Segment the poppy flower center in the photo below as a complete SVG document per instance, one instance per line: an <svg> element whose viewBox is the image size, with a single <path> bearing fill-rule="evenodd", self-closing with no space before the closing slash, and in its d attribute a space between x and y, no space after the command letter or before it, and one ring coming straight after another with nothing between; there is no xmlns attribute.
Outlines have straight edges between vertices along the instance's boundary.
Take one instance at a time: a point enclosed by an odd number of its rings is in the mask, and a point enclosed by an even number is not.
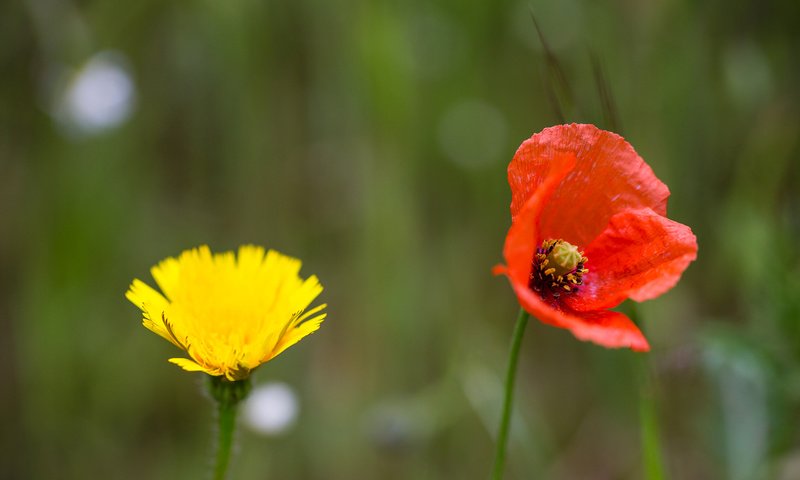
<svg viewBox="0 0 800 480"><path fill-rule="evenodd" d="M577 247L563 240L548 239L543 241L541 245L536 251L533 259L529 282L529 287L538 293L544 299L548 294L557 299L562 294L571 294L578 291L578 286L583 284L582 276L589 271L583 266L589 261Z"/></svg>

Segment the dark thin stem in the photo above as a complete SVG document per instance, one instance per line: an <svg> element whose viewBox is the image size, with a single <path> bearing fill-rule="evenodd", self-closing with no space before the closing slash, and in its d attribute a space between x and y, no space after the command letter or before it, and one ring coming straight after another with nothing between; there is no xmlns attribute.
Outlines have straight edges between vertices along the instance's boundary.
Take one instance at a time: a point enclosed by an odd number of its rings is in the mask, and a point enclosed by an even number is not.
<svg viewBox="0 0 800 480"><path fill-rule="evenodd" d="M574 103L573 94L565 73L557 57L550 47L532 9L531 10L531 17L543 50L545 59L543 77L545 87L545 91L553 109L558 122L562 124L566 123L566 118L567 110L571 109Z"/></svg>
<svg viewBox="0 0 800 480"><path fill-rule="evenodd" d="M529 316L527 312L521 307L516 323L512 339L505 384L504 401L501 421L496 441L496 445L494 466L492 476L492 480L498 480L502 479L505 464L506 448L511 421L513 397L519 353L524 332Z"/></svg>
<svg viewBox="0 0 800 480"><path fill-rule="evenodd" d="M604 71L604 69L599 57L590 49L590 57L594 79L600 100L605 123L604 127L618 134L622 134L619 117L610 86Z"/></svg>

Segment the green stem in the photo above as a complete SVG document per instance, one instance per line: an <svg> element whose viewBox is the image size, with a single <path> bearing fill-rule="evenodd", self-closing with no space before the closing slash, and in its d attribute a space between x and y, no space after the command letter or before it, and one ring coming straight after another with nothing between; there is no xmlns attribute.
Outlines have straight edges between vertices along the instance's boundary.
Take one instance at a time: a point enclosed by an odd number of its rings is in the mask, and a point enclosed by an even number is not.
<svg viewBox="0 0 800 480"><path fill-rule="evenodd" d="M639 405L640 437L645 480L663 480L667 478L663 460L658 419L658 409L656 400L657 386L649 355L638 355L637 363L639 390ZM631 305L630 314L631 319L645 332L639 317L639 310L636 305Z"/></svg>
<svg viewBox="0 0 800 480"><path fill-rule="evenodd" d="M639 413L644 471L646 480L662 480L666 479L661 449L655 390L655 383L648 356L640 359L639 364L640 373L639 378Z"/></svg>
<svg viewBox="0 0 800 480"><path fill-rule="evenodd" d="M218 405L218 436L216 466L214 472L214 480L222 480L226 478L226 474L229 463L237 410L237 406L219 402Z"/></svg>
<svg viewBox="0 0 800 480"><path fill-rule="evenodd" d="M209 388L211 395L217 403L218 436L217 443L217 452L213 480L225 480L229 465L236 423L237 408L240 401L246 397L250 390L251 386L249 379L239 380L231 382L222 377L210 377Z"/></svg>
<svg viewBox="0 0 800 480"><path fill-rule="evenodd" d="M502 479L505 463L506 447L510 426L512 411L513 396L519 352L524 332L529 316L527 312L521 308L518 316L513 334L505 383L504 401L501 421L496 441L496 445L494 465L492 476L492 480L498 480Z"/></svg>

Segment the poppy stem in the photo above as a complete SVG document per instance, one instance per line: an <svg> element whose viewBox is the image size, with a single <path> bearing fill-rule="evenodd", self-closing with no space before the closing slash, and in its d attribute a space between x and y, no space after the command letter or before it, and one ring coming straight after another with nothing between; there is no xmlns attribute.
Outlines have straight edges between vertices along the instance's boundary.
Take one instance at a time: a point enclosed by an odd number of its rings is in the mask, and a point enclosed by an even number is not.
<svg viewBox="0 0 800 480"><path fill-rule="evenodd" d="M637 361L638 371L640 439L645 480L665 480L666 476L660 438L660 431L658 419L657 392L657 384L649 356L645 355L638 355ZM630 314L631 318L643 329L636 306L632 304Z"/></svg>
<svg viewBox="0 0 800 480"><path fill-rule="evenodd" d="M492 480L502 480L505 463L506 449L510 427L512 412L513 397L519 353L524 332L526 326L530 315L521 307L516 323L512 339L506 376L503 407L501 419L496 441L496 446Z"/></svg>
<svg viewBox="0 0 800 480"><path fill-rule="evenodd" d="M217 402L217 412L218 430L216 459L213 477L214 480L225 480L230 460L236 422L237 408L240 401L246 397L250 390L251 386L249 379L229 381L222 376L218 377L210 377L209 388L211 395Z"/></svg>
<svg viewBox="0 0 800 480"><path fill-rule="evenodd" d="M639 402L639 411L643 460L646 480L662 480L666 478L661 450L660 433L655 396L654 380L649 363L645 358L640 361L641 366Z"/></svg>

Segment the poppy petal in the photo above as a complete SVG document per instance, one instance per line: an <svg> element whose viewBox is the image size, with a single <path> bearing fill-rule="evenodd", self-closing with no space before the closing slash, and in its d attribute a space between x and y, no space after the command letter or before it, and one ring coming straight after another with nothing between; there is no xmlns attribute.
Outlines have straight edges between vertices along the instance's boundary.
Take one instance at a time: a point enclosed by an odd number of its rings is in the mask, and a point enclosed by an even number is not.
<svg viewBox="0 0 800 480"><path fill-rule="evenodd" d="M510 279L522 307L532 315L542 322L553 326L570 330L576 338L585 341L589 341L607 348L630 348L635 351L649 351L650 347L646 339L640 330L628 317L621 313L608 310L585 312L574 312L560 308L557 304L548 304L526 285Z"/></svg>
<svg viewBox="0 0 800 480"><path fill-rule="evenodd" d="M503 271L501 267L494 267L495 274L503 273L527 286L535 250L542 240L538 230L539 218L554 190L575 166L575 156L570 154L556 156L550 161L546 171L544 180L537 189L530 197L518 215L512 219L512 224L507 235L504 247L504 256L508 266L507 271Z"/></svg>
<svg viewBox="0 0 800 480"><path fill-rule="evenodd" d="M569 327L570 331L580 340L589 341L608 348L629 348L635 351L645 352L650 350L650 345L638 327L625 315L619 312L609 310L584 313L575 317L581 321Z"/></svg>
<svg viewBox="0 0 800 480"><path fill-rule="evenodd" d="M584 276L584 284L576 295L568 296L562 300L570 308L577 311L590 311L614 307L628 297L636 301L643 301L657 297L673 287L689 264L696 258L697 250L696 238L689 227L666 218L649 209L640 209L622 212L612 217L606 229L586 249L585 253L589 260L588 267L590 272Z"/></svg>
<svg viewBox="0 0 800 480"><path fill-rule="evenodd" d="M508 168L508 177L512 192L511 214L513 219L518 215L525 204L544 182L553 159L568 152L576 156L576 166L552 194L547 208L541 215L540 228L543 236L549 238L562 238L576 245L586 245L604 230L611 216L624 209L648 207L665 216L669 190L655 175L652 170L621 136L585 124L572 124L547 128L528 139L518 149Z"/></svg>

